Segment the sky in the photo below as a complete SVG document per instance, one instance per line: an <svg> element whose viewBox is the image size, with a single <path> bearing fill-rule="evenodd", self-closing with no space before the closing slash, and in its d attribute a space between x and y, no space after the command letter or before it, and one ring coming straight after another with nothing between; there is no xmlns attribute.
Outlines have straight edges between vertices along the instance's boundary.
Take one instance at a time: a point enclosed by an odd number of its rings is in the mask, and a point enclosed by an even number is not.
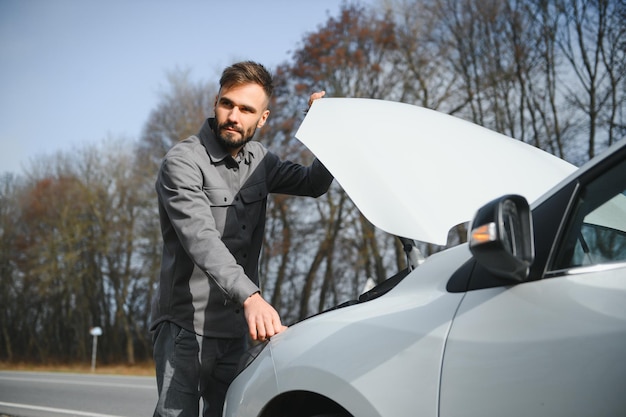
<svg viewBox="0 0 626 417"><path fill-rule="evenodd" d="M222 69L235 61L249 59L260 62L270 69L291 59L291 51L297 49L305 35L315 31L340 9L341 0L222 0L0 0L0 173L23 174L36 161L59 152L65 153L105 139L138 139L152 109L156 107L161 93L168 89L167 73L179 70L190 71L190 80L217 81Z"/></svg>

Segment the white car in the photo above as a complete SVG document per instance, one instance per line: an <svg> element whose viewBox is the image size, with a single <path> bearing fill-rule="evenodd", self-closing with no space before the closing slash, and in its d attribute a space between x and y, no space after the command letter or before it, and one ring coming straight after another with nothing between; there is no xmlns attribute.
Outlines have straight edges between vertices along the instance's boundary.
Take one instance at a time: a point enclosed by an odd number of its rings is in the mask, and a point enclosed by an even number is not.
<svg viewBox="0 0 626 417"><path fill-rule="evenodd" d="M301 322L251 350L244 368L228 390L224 417L315 416L354 417L557 416L626 416L626 139L578 169L540 150L453 117L410 105L374 100L325 98L314 103L296 136L323 161L365 216L380 229L411 240L445 244L450 227L471 220L468 243L449 248L418 262L355 300Z"/></svg>

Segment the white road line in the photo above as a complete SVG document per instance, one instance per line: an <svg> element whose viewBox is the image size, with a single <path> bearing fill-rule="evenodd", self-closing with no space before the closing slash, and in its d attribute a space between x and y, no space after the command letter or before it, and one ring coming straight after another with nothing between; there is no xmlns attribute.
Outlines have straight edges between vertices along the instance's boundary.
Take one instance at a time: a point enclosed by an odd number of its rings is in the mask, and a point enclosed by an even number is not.
<svg viewBox="0 0 626 417"><path fill-rule="evenodd" d="M155 389L155 386L151 386L135 384L121 383L100 382L78 381L74 381L62 379L53 379L26 377L16 377L0 376L0 380L15 381L30 381L46 383L63 384L87 385L98 386L118 387L129 388L149 389L151 390Z"/></svg>
<svg viewBox="0 0 626 417"><path fill-rule="evenodd" d="M124 416L119 416L104 414L95 413L73 410L45 407L23 404L12 403L0 402L0 406L15 408L20 409L26 409L38 411L42 411L63 414L67 414L79 416L92 417L122 417Z"/></svg>

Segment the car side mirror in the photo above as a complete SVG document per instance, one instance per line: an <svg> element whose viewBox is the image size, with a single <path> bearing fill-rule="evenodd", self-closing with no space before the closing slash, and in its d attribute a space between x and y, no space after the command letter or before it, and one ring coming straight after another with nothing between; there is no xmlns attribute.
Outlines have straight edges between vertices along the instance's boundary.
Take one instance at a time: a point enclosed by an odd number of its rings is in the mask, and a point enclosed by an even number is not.
<svg viewBox="0 0 626 417"><path fill-rule="evenodd" d="M489 271L500 277L517 282L522 282L527 279L534 257L534 239L532 227L532 218L529 204L523 196L517 195L507 195L494 200L480 208L476 214L469 229L469 247L476 260Z"/></svg>

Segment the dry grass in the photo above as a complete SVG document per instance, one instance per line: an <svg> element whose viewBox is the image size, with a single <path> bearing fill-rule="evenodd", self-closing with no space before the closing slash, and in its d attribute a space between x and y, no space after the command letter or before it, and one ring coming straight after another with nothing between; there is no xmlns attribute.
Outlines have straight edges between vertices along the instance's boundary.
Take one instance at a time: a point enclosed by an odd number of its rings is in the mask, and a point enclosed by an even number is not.
<svg viewBox="0 0 626 417"><path fill-rule="evenodd" d="M91 364L84 364L80 363L72 364L48 364L44 365L40 364L18 363L14 363L0 362L0 370L50 372L92 373ZM117 365L102 365L96 364L95 374L127 375L142 376L155 376L154 364L150 362L145 363L132 365L119 364Z"/></svg>

